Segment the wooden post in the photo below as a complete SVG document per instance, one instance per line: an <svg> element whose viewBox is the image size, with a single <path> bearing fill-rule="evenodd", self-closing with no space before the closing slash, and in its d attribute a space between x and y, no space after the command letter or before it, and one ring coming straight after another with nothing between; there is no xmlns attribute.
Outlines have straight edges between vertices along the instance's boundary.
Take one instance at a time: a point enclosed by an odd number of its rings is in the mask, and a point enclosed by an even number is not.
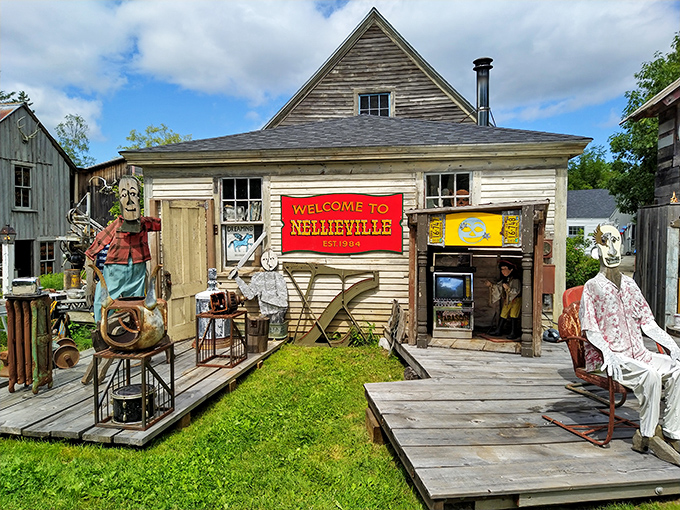
<svg viewBox="0 0 680 510"><path fill-rule="evenodd" d="M428 223L428 216L420 213L417 217L417 238L416 242L417 260L417 265L418 269L417 274L416 314L417 328L417 347L422 348L426 348L428 344L427 329L427 319L429 303L427 297L427 265L428 259L427 255Z"/></svg>
<svg viewBox="0 0 680 510"><path fill-rule="evenodd" d="M534 253L533 284L532 339L533 350L534 356L540 356L542 348L542 323L541 319L542 315L543 299L543 251L545 224L545 215L543 210L536 209L535 233Z"/></svg>
<svg viewBox="0 0 680 510"><path fill-rule="evenodd" d="M522 249L522 300L521 323L522 332L521 341L521 355L524 357L535 357L534 348L532 340L533 310L533 300L532 275L534 243L534 206L526 206L522 208L522 239L521 243Z"/></svg>

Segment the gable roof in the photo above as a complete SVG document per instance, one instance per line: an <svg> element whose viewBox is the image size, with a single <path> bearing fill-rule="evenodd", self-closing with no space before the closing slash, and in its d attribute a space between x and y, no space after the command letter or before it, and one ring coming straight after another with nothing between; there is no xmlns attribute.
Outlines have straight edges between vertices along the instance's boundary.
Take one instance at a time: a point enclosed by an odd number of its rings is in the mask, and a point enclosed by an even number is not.
<svg viewBox="0 0 680 510"><path fill-rule="evenodd" d="M656 117L662 111L669 107L680 99L680 77L646 102L636 110L621 121L620 125L629 120L637 121L643 118Z"/></svg>
<svg viewBox="0 0 680 510"><path fill-rule="evenodd" d="M173 155L182 159L189 157L188 153L195 153L205 161L209 151L222 158L256 158L260 161L282 155L288 158L319 158L319 151L324 151L323 157L328 157L330 152L340 155L364 158L379 156L383 159L392 155L401 159L417 158L430 153L457 148L462 148L474 153L488 155L492 146L495 156L504 146L510 151L528 151L535 156L537 144L544 146L539 149L542 156L551 147L570 157L581 153L591 139L586 137L457 123L364 115L281 127L221 137L190 141L120 152L129 161L151 161Z"/></svg>
<svg viewBox="0 0 680 510"><path fill-rule="evenodd" d="M567 201L567 218L609 218L617 207L615 199L607 189L591 189L587 190L569 190Z"/></svg>
<svg viewBox="0 0 680 510"><path fill-rule="evenodd" d="M372 26L376 26L399 47L410 60L447 96L473 121L476 122L476 109L447 82L431 65L427 63L409 43L401 36L377 10L374 6L365 18L327 60L298 91L267 123L262 129L269 129L276 126L286 118L319 83L322 79L328 75L334 68Z"/></svg>
<svg viewBox="0 0 680 510"><path fill-rule="evenodd" d="M32 110L28 106L26 103L0 103L0 122L2 122L9 118L12 114L18 110L23 109L34 121L38 129L39 127L54 147L61 155L74 171L77 167L70 157L39 120Z"/></svg>

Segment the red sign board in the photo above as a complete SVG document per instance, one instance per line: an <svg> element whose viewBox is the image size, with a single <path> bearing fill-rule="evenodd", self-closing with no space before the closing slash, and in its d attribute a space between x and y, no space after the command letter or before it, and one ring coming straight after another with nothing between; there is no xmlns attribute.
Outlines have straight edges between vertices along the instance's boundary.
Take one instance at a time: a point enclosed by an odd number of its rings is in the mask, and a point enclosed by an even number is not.
<svg viewBox="0 0 680 510"><path fill-rule="evenodd" d="M401 222L403 214L403 194L381 196L354 194L330 194L308 197L296 197L282 196L282 253L294 251L306 251L335 254L348 254L375 251L388 251L402 253L402 234Z"/></svg>

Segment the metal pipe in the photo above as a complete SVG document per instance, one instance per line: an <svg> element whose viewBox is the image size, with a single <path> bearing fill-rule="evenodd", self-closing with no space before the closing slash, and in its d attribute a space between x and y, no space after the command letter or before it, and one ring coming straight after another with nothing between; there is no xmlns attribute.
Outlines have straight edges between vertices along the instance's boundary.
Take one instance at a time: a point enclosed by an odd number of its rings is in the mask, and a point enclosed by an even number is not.
<svg viewBox="0 0 680 510"><path fill-rule="evenodd" d="M493 66L491 65L492 59L488 57L482 57L473 61L474 66L473 70L477 72L477 124L481 126L489 126L489 114L490 110L489 103L489 71Z"/></svg>

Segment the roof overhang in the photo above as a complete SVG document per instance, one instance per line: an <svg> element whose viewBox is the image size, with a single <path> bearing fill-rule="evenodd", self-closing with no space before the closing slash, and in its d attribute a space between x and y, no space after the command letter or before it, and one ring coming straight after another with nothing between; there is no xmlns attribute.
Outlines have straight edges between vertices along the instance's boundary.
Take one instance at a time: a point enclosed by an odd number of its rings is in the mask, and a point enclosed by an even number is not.
<svg viewBox="0 0 680 510"><path fill-rule="evenodd" d="M475 144L435 146L364 147L336 148L282 149L217 151L171 152L147 152L125 151L120 153L129 164L140 166L146 169L166 167L194 167L227 166L247 164L306 164L337 162L402 161L413 161L459 159L528 158L555 157L571 158L580 155L591 140L585 138L573 141L532 143Z"/></svg>
<svg viewBox="0 0 680 510"><path fill-rule="evenodd" d="M660 112L678 103L680 99L680 78L665 88L620 122L622 124L630 120L637 121L643 118L649 118L658 116Z"/></svg>

